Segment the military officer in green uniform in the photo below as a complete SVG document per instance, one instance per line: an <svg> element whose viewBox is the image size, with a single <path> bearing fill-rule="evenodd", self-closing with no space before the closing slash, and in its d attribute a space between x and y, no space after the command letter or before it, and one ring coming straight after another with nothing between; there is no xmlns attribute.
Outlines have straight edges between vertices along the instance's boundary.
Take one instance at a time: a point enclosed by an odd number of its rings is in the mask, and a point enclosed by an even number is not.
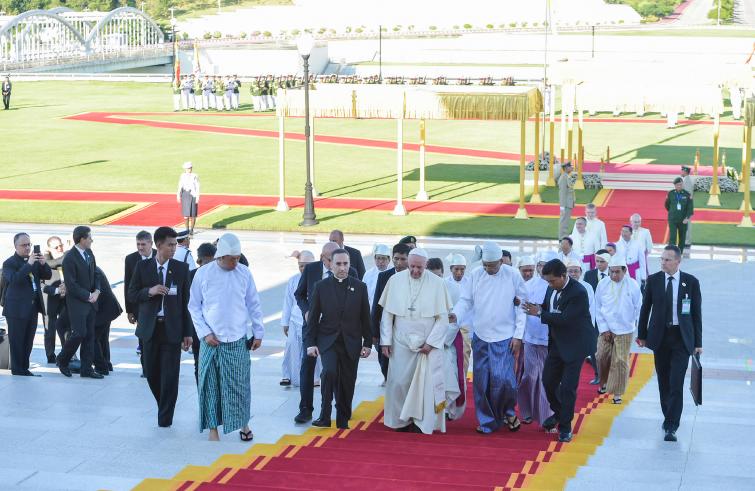
<svg viewBox="0 0 755 491"><path fill-rule="evenodd" d="M693 199L689 192L683 189L683 179L677 176L674 180L674 190L669 191L665 203L665 207L668 212L669 236L669 244L677 246L683 253L685 245L685 238L689 220L693 213Z"/></svg>

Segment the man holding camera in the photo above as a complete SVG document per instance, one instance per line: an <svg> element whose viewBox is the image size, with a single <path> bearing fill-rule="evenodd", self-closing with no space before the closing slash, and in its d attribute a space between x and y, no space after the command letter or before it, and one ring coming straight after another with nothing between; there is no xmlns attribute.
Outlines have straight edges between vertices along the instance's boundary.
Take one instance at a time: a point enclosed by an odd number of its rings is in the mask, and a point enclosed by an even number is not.
<svg viewBox="0 0 755 491"><path fill-rule="evenodd" d="M3 263L2 270L3 279L7 287L4 293L3 314L7 318L11 360L11 374L22 376L40 376L29 371L29 360L33 346L39 314L45 314L40 280L49 280L53 274L40 250L39 244L32 248L29 234L19 233L14 236L15 253Z"/></svg>

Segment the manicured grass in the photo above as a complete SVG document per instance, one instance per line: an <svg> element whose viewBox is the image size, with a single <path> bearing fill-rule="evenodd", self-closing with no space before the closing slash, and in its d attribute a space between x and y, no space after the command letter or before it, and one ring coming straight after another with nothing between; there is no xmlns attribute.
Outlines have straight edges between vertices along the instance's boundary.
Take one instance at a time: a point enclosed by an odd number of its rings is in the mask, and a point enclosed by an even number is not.
<svg viewBox="0 0 755 491"><path fill-rule="evenodd" d="M751 247L755 246L755 228L740 228L733 225L727 225L705 224L695 223L693 226L693 243L696 245L726 245Z"/></svg>
<svg viewBox="0 0 755 491"><path fill-rule="evenodd" d="M386 212L359 212L348 210L317 210L317 217L320 222L317 226L306 228L308 232L326 232L338 227L345 232L368 234L399 234L469 236L552 238L557 229L557 220L543 219L518 220L503 217L457 215L440 215L416 213L401 217L394 216ZM231 207L222 211L201 217L197 223L199 227L253 230L286 231L294 230L305 231L297 226L302 220L302 209L298 208L285 212L277 212L269 208L251 207Z"/></svg>
<svg viewBox="0 0 755 491"><path fill-rule="evenodd" d="M0 221L22 223L50 223L73 224L90 224L121 212L131 207L131 204L119 203L77 202L35 201L0 200Z"/></svg>
<svg viewBox="0 0 755 491"><path fill-rule="evenodd" d="M179 20L183 20L200 17L204 15L212 15L217 13L217 2L210 0L195 0L191 1L182 2L175 11L175 15ZM234 0L230 2L224 0L221 12L225 13L243 8L248 8L261 6L280 5L292 5L292 0Z"/></svg>
<svg viewBox="0 0 755 491"><path fill-rule="evenodd" d="M659 36L670 37L718 37L751 38L755 37L755 30L745 30L733 28L721 27L716 28L684 29L670 29L644 30L608 31L596 31L596 35L605 36L639 36L643 37L648 36L655 37ZM587 30L578 34L590 34ZM576 34L578 33L562 33L565 34Z"/></svg>
<svg viewBox="0 0 755 491"><path fill-rule="evenodd" d="M708 207L707 205L709 197L709 193L695 192L694 199L696 208L724 209L733 210L739 210L744 197L744 193L722 193L718 196L722 207ZM751 200L751 207L755 200L755 192L750 192Z"/></svg>

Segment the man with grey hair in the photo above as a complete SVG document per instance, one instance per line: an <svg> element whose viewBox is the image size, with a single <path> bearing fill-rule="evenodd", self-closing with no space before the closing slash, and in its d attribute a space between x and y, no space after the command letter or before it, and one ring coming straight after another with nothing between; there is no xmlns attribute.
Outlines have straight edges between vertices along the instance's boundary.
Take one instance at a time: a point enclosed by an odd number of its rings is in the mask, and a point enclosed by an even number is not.
<svg viewBox="0 0 755 491"><path fill-rule="evenodd" d="M587 203L585 206L585 212L586 230L593 238L596 244L596 249L604 248L608 241L605 223L597 217L597 206L593 203ZM572 236L578 232L576 222L572 232Z"/></svg>
<svg viewBox="0 0 755 491"><path fill-rule="evenodd" d="M458 387L451 391L447 390L445 378L444 348L452 305L443 279L426 270L427 252L422 249L414 248L409 254L408 269L393 275L388 281L378 303L383 307L380 334L380 345L384 356L390 358L385 393L384 424L388 427L400 431L430 434L436 429L445 432L445 409L449 401L458 398Z"/></svg>
<svg viewBox="0 0 755 491"><path fill-rule="evenodd" d="M632 229L632 241L636 241L643 245L645 250L645 263L646 267L645 276L649 275L648 262L648 257L653 248L653 241L649 229L642 227L642 217L637 212L630 216L630 222Z"/></svg>
<svg viewBox="0 0 755 491"><path fill-rule="evenodd" d="M356 270L358 279L362 280L366 271L361 252L358 249L344 245L344 235L341 230L335 229L329 234L329 241L334 242L341 248L345 250L349 253L351 267Z"/></svg>
<svg viewBox="0 0 755 491"><path fill-rule="evenodd" d="M473 359L473 383L476 413L478 424L476 432L486 434L491 433L506 425L511 432L520 430L520 422L516 415L517 384L515 376L515 359L519 354L525 329L526 315L515 306L528 297L522 277L518 271L503 263L503 251L498 244L488 241L478 250L483 266L471 273L469 282L462 291L460 299L453 309L457 318L465 318L471 312L474 317L474 333L472 341Z"/></svg>
<svg viewBox="0 0 755 491"><path fill-rule="evenodd" d="M249 350L257 350L261 345L264 333L263 316L258 292L250 270L239 262L241 251L239 239L234 234L226 233L218 241L215 261L200 268L195 275L191 288L189 310L201 345L199 363L199 380L198 393L200 412L200 432L206 428L210 430L209 441L219 441L218 426L222 424L225 435L239 429L241 441L251 441L254 437L249 427L251 396Z"/></svg>

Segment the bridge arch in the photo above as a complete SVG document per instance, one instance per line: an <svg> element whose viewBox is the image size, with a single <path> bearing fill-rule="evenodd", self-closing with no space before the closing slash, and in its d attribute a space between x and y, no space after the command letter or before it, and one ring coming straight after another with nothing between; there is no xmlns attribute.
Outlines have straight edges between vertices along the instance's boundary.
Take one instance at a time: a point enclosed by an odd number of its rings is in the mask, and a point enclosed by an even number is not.
<svg viewBox="0 0 755 491"><path fill-rule="evenodd" d="M140 10L132 7L121 7L110 12L100 19L89 33L86 39L86 44L90 52L102 52L115 51L125 48L147 47L162 44L164 40L164 34L157 24L147 15Z"/></svg>
<svg viewBox="0 0 755 491"><path fill-rule="evenodd" d="M55 13L43 10L31 10L18 15L0 27L0 61L13 62L22 62L56 58L62 56L71 56L87 52L86 39L67 20Z"/></svg>

